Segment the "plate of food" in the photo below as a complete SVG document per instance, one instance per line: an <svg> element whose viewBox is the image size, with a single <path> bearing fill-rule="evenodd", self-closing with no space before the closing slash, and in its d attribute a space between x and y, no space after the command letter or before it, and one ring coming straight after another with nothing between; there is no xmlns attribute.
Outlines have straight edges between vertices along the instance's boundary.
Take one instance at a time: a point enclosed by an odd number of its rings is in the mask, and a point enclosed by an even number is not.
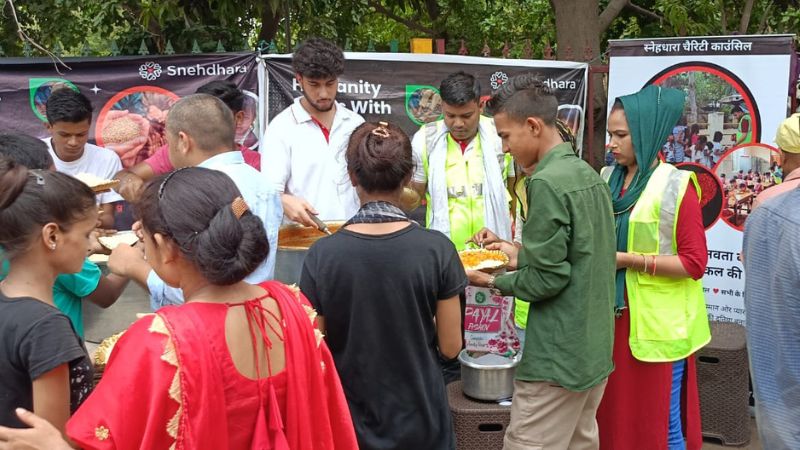
<svg viewBox="0 0 800 450"><path fill-rule="evenodd" d="M459 252L459 256L463 265L466 270L478 270L486 272L494 272L505 268L509 262L509 257L501 251L496 250L476 249L469 249Z"/></svg>
<svg viewBox="0 0 800 450"><path fill-rule="evenodd" d="M75 179L76 178L84 183L90 187L96 193L101 193L109 191L119 185L120 180L112 180L104 179L88 173L82 173L75 175Z"/></svg>
<svg viewBox="0 0 800 450"><path fill-rule="evenodd" d="M109 236L102 236L98 237L98 240L101 245L107 249L112 251L120 245L127 245L132 246L140 240L134 231L121 231Z"/></svg>

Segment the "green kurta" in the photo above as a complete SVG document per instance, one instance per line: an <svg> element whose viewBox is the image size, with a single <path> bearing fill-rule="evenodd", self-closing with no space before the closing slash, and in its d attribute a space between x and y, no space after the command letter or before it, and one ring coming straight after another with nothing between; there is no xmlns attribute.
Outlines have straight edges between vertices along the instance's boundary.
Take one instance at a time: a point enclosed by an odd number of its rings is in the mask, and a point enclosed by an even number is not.
<svg viewBox="0 0 800 450"><path fill-rule="evenodd" d="M523 358L516 371L516 378L525 381L550 381L574 391L586 390L603 381L613 369L612 356L614 329L614 281L616 261L615 229L609 187L589 165L576 156L569 144L565 143L554 147L541 161L528 181L527 190L529 209L522 231L522 248L519 253L517 271L497 278L495 284L504 294L537 304L528 318Z"/></svg>

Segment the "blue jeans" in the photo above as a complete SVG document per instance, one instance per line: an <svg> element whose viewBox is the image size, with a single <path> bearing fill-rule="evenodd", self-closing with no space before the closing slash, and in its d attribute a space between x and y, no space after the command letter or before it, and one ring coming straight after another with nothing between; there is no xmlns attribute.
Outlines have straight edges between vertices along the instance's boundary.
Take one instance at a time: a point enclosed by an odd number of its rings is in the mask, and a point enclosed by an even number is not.
<svg viewBox="0 0 800 450"><path fill-rule="evenodd" d="M669 414L668 450L686 450L686 445L682 430L681 409L681 399L682 381L686 366L686 360L681 360L673 363L671 392Z"/></svg>

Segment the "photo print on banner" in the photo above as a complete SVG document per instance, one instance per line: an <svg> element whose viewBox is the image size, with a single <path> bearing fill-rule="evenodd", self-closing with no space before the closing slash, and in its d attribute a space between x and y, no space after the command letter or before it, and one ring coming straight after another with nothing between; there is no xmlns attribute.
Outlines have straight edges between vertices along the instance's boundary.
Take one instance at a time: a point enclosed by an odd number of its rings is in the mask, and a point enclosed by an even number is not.
<svg viewBox="0 0 800 450"><path fill-rule="evenodd" d="M164 132L165 119L170 107L181 97L192 94L202 85L215 80L229 80L236 84L248 97L245 103L245 118L237 129L237 142L257 151L260 132L257 121L259 84L258 77L258 58L256 54L248 52L165 56L148 55L144 56L64 58L72 70L58 74L49 58L1 58L0 64L0 128L19 131L41 138L47 138L48 134L42 125L46 120L46 102L53 90L69 87L86 95L92 103L94 110L89 142L112 149L120 156L124 167L129 167L145 159L166 143Z"/></svg>

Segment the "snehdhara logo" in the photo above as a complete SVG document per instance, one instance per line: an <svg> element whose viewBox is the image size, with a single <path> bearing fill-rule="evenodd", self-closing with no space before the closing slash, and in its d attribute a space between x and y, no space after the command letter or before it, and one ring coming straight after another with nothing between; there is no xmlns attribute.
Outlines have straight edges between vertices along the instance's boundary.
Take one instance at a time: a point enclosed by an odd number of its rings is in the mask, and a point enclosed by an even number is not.
<svg viewBox="0 0 800 450"><path fill-rule="evenodd" d="M139 75L144 79L150 81L154 81L163 74L170 76L183 76L196 77L226 75L232 75L238 73L247 73L247 66L242 65L226 66L217 63L209 65L203 65L197 64L189 66L182 66L168 65L164 71L160 64L152 61L147 61L139 67Z"/></svg>
<svg viewBox="0 0 800 450"><path fill-rule="evenodd" d="M149 81L153 81L160 77L162 73L162 69L160 64L150 61L143 64L139 67L139 75L144 79Z"/></svg>

